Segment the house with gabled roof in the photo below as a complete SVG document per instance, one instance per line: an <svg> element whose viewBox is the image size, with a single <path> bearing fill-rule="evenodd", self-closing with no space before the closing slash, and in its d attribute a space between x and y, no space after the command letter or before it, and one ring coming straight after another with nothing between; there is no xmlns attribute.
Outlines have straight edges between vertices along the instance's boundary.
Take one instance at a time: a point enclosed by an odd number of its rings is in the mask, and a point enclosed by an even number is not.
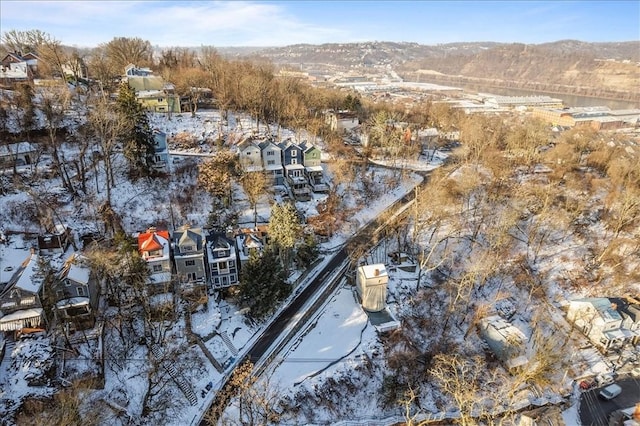
<svg viewBox="0 0 640 426"><path fill-rule="evenodd" d="M71 331L88 329L94 327L96 311L98 307L99 287L90 267L88 259L81 255L73 254L65 263L53 284L53 293L56 301L54 307L55 314L59 321L65 322Z"/></svg>
<svg viewBox="0 0 640 426"><path fill-rule="evenodd" d="M191 227L189 224L185 224L174 231L172 235L172 243L174 263L176 268L177 279L182 290L202 290L206 295L206 284L207 278L204 255L205 241L205 236L202 228Z"/></svg>
<svg viewBox="0 0 640 426"><path fill-rule="evenodd" d="M306 141L299 145L301 147L303 157L304 173L313 192L327 192L329 189L329 185L325 182L324 173L321 163L321 150Z"/></svg>
<svg viewBox="0 0 640 426"><path fill-rule="evenodd" d="M138 234L138 251L147 264L149 275L147 283L147 289L150 294L166 293L173 290L171 284L170 238L168 230L158 230L153 226L145 232Z"/></svg>
<svg viewBox="0 0 640 426"><path fill-rule="evenodd" d="M267 175L271 180L273 185L283 185L284 183L282 160L282 149L271 140L264 140L259 145L261 152L263 167Z"/></svg>
<svg viewBox="0 0 640 426"><path fill-rule="evenodd" d="M43 288L44 277L39 270L39 256L33 251L17 270L0 296L0 331L9 332L19 332L24 329L38 329L46 327L46 320L41 301Z"/></svg>
<svg viewBox="0 0 640 426"><path fill-rule="evenodd" d="M623 327L623 318L619 311L619 307L614 300L603 297L598 298L587 298L571 300L569 306L567 314L567 319L578 329L583 332L595 346L605 352L616 350L633 341L637 333Z"/></svg>
<svg viewBox="0 0 640 426"><path fill-rule="evenodd" d="M282 161L285 178L285 184L295 199L299 201L309 201L311 198L311 191L309 187L304 173L303 154L300 146L289 141L278 144L282 151Z"/></svg>
<svg viewBox="0 0 640 426"><path fill-rule="evenodd" d="M53 231L38 235L38 244L39 254L42 256L60 254L65 252L73 242L73 237L71 228L64 224L57 224Z"/></svg>
<svg viewBox="0 0 640 426"><path fill-rule="evenodd" d="M214 290L218 290L239 284L239 269L235 243L225 235L211 230L206 237L206 249L207 259L210 277L209 280Z"/></svg>
<svg viewBox="0 0 640 426"><path fill-rule="evenodd" d="M236 146L239 158L239 162L245 172L256 172L263 171L262 157L260 148L250 137L239 142Z"/></svg>
<svg viewBox="0 0 640 426"><path fill-rule="evenodd" d="M130 63L125 69L125 78L130 87L135 91L138 102L142 104L145 109L154 112L169 112L181 113L181 105L179 96L174 93L175 88L171 83L166 83L162 77L154 75L149 68L140 68Z"/></svg>
<svg viewBox="0 0 640 426"><path fill-rule="evenodd" d="M254 228L243 228L239 229L235 236L236 244L238 251L238 256L240 264L240 271L242 271L242 267L246 264L253 253L257 254L261 254L267 242L266 241L267 236L266 231L268 225L264 225Z"/></svg>

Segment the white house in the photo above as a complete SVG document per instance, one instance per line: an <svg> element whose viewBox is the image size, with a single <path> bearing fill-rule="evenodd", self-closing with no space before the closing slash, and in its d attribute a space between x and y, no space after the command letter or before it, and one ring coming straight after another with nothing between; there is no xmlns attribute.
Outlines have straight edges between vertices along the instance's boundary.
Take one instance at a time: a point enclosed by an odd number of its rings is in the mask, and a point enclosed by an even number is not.
<svg viewBox="0 0 640 426"><path fill-rule="evenodd" d="M636 333L623 327L623 319L620 313L618 304L608 298L588 298L572 300L570 302L567 314L567 318L574 326L585 334L594 345L605 351L621 348L625 344L634 340Z"/></svg>
<svg viewBox="0 0 640 426"><path fill-rule="evenodd" d="M389 278L384 264L372 264L357 267L356 284L356 289L361 300L363 309L367 311L374 312L382 311L386 306L387 284Z"/></svg>

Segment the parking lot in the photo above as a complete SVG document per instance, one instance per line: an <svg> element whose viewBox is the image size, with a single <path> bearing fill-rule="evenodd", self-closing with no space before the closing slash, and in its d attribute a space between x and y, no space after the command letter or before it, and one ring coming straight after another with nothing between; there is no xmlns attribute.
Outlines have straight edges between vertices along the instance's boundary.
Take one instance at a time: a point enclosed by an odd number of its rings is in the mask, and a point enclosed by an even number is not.
<svg viewBox="0 0 640 426"><path fill-rule="evenodd" d="M580 399L579 412L581 424L584 426L609 426L609 416L615 411L619 409L624 409L633 406L640 401L640 378L626 378L615 382L623 389L620 395L609 401L602 399L598 394L603 387L594 388L583 392Z"/></svg>

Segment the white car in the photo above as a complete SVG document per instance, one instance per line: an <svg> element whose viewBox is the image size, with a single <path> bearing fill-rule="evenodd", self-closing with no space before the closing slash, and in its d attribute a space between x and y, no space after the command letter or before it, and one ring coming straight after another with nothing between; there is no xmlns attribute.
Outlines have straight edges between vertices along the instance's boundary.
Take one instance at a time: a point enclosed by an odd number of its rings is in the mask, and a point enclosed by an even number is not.
<svg viewBox="0 0 640 426"><path fill-rule="evenodd" d="M600 390L599 394L602 398L606 400L610 400L616 397L621 394L622 390L620 386L616 384L611 384Z"/></svg>

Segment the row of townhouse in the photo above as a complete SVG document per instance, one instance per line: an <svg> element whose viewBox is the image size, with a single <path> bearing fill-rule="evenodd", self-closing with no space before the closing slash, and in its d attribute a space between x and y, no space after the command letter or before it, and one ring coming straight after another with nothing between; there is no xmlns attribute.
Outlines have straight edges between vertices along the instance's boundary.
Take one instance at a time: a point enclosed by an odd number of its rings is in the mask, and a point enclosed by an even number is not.
<svg viewBox="0 0 640 426"><path fill-rule="evenodd" d="M329 187L325 180L321 163L321 151L313 145L305 141L297 144L289 140L278 143L271 140L259 140L248 138L236 143L235 148L239 156L239 162L246 171L252 172L265 171L274 185L284 185L295 199L301 201L310 201L312 192L328 192Z"/></svg>
<svg viewBox="0 0 640 426"><path fill-rule="evenodd" d="M254 229L241 229L235 237L218 232L188 225L183 225L171 233L167 230L159 230L153 227L138 235L138 251L147 264L149 273L149 289L151 293L160 293L174 290L174 280L180 291L194 292L205 295L208 290L213 291L237 285L242 264L246 262L251 251L261 251L266 243L267 234L265 225Z"/></svg>
<svg viewBox="0 0 640 426"><path fill-rule="evenodd" d="M221 233L183 225L172 232L150 228L137 236L138 251L147 264L149 275L147 285L149 295L178 290L206 296L208 290L213 291L237 285L242 264L246 263L252 251L261 251L267 240L267 226L250 229L241 229L232 237ZM40 251L33 249L0 293L0 333L15 334L46 329L50 319L46 317L43 302L46 298L50 300L56 319L66 325L68 331L85 330L94 327L100 292L99 282L87 259L79 253L73 253L64 263L63 267L48 282L42 271L46 256L65 252L69 245L68 241L62 241L62 237L70 230L66 227L55 239L48 235L43 236Z"/></svg>

